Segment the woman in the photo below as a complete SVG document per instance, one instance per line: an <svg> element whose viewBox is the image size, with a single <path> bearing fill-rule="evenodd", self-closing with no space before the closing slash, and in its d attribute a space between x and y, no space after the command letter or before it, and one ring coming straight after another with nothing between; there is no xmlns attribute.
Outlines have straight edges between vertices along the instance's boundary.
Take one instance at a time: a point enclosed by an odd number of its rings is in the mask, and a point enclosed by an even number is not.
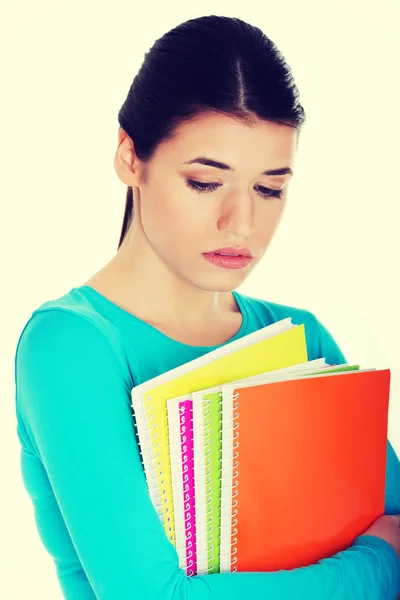
<svg viewBox="0 0 400 600"><path fill-rule="evenodd" d="M60 298L46 302L33 312L20 337L16 354L16 404L24 484L33 503L38 531L44 545L54 560L60 585L66 600L151 600L248 598L391 599L400 591L400 528L400 463L389 441L385 513L345 551L306 568L270 573L231 573L189 577L179 567L176 550L167 538L149 497L134 430L131 396L133 386L289 315L293 323L306 325L309 361L322 356L332 365L347 361L325 326L309 311L249 297L234 292L261 260L282 217L294 168L294 158L305 117L290 70L277 48L260 30L238 19L211 16L190 20L162 36L148 53L119 113L118 145L114 162L117 175L128 187L122 233L116 255L89 279Z"/></svg>

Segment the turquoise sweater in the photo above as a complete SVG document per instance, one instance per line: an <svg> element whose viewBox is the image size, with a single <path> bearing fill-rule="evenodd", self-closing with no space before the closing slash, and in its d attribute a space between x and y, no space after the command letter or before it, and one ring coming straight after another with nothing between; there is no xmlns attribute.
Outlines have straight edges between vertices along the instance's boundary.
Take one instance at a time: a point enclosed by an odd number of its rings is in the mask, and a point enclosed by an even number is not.
<svg viewBox="0 0 400 600"><path fill-rule="evenodd" d="M295 597L300 600L394 600L400 589L400 561L391 545L375 536L358 536L349 548L310 566L286 571L226 573L189 577L179 568L176 550L167 538L149 496L134 430L131 390L136 385L212 350L217 346L191 346L175 341L112 302L87 285L71 289L61 298L47 301L34 311L22 330L16 349L15 364L17 433L21 446L21 467L23 483L32 503L38 532L44 547L53 559L61 588L66 600L248 600L290 600ZM309 311L253 298L234 292L243 317L242 326L231 341L281 319L291 317L294 324L304 323L309 360L324 357L330 365L347 362L327 328ZM385 514L400 513L400 462L388 440Z"/></svg>

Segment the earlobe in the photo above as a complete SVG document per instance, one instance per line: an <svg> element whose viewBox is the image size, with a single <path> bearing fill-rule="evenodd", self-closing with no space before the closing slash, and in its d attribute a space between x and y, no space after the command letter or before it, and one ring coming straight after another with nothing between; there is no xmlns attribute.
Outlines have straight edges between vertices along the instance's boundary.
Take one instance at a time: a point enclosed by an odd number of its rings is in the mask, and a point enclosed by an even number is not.
<svg viewBox="0 0 400 600"><path fill-rule="evenodd" d="M126 165L121 159L118 155L118 150L114 157L114 167L117 174L119 178L125 185L129 186L136 185L132 181L132 174L129 170Z"/></svg>

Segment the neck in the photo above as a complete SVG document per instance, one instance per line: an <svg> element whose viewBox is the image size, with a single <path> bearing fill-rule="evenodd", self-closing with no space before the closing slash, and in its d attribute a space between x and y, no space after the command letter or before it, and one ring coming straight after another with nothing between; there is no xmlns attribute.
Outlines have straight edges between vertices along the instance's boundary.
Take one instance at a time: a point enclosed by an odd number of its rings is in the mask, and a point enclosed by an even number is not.
<svg viewBox="0 0 400 600"><path fill-rule="evenodd" d="M176 273L159 257L143 236L128 235L114 256L87 284L96 283L97 288L117 304L125 308L145 321L155 325L165 324L174 329L193 333L200 332L207 326L224 324L225 326L237 319L240 312L232 293L199 289Z"/></svg>

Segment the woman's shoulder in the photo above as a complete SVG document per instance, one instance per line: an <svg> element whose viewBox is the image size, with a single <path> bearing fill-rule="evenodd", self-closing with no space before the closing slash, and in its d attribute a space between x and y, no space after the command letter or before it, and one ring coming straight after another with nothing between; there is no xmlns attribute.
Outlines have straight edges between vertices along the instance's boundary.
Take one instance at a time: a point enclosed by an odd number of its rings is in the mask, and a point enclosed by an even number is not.
<svg viewBox="0 0 400 600"><path fill-rule="evenodd" d="M34 351L44 351L48 347L55 348L54 343L61 347L70 346L72 351L79 345L85 344L90 352L101 344L124 360L124 355L120 335L117 328L97 310L90 300L80 293L79 288L73 288L62 296L46 300L34 309L29 317L24 323L18 338L16 348L16 356L22 344L25 348Z"/></svg>

